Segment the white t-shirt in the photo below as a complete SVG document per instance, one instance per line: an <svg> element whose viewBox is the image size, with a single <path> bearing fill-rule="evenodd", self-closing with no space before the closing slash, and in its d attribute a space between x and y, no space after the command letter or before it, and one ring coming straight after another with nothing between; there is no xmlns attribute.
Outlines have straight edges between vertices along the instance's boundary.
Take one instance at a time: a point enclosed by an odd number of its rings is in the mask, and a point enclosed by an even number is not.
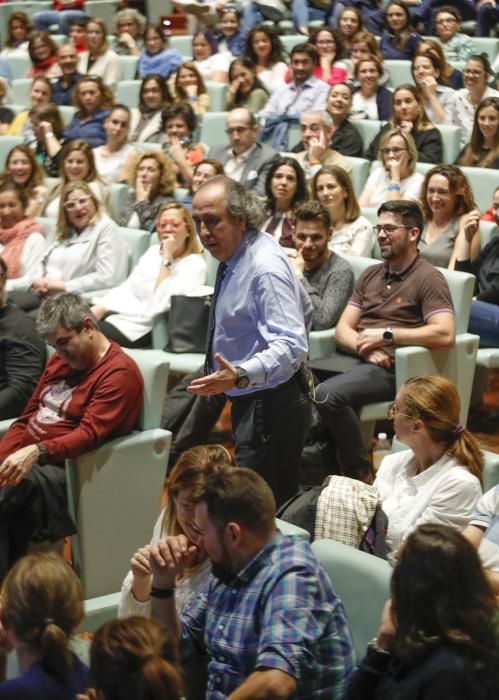
<svg viewBox="0 0 499 700"><path fill-rule="evenodd" d="M104 146L100 146L93 150L95 164L98 175L109 185L117 181L118 176L130 152L134 150L133 146L127 143L120 150L115 152L108 156L104 157L103 152Z"/></svg>
<svg viewBox="0 0 499 700"><path fill-rule="evenodd" d="M366 98L358 91L353 94L352 99L352 105L351 114L353 118L361 118L373 120L379 120L379 115L376 97L376 93L370 97Z"/></svg>
<svg viewBox="0 0 499 700"><path fill-rule="evenodd" d="M383 510L388 517L387 544L394 552L410 533L420 525L428 523L445 525L460 531L468 524L477 502L481 495L481 486L479 480L446 453L434 464L419 474L415 474L417 466L412 450L406 450L389 455L383 459L374 482L379 494Z"/></svg>
<svg viewBox="0 0 499 700"><path fill-rule="evenodd" d="M203 60L194 60L193 63L201 74L204 80L211 80L212 74L216 71L221 71L228 72L230 62L231 54L221 53L216 53Z"/></svg>
<svg viewBox="0 0 499 700"><path fill-rule="evenodd" d="M479 555L483 566L494 571L499 572L499 485L496 485L482 496L479 500L470 521L469 525L475 525L481 528L487 528L480 544L479 551Z"/></svg>
<svg viewBox="0 0 499 700"><path fill-rule="evenodd" d="M42 263L47 243L44 236L40 233L35 232L29 235L25 240L21 256L21 272L20 276L14 279L8 279L6 282L6 289L7 293L16 290L23 291L27 291L35 279L41 277L43 273L43 267ZM5 247L0 243L0 257Z"/></svg>

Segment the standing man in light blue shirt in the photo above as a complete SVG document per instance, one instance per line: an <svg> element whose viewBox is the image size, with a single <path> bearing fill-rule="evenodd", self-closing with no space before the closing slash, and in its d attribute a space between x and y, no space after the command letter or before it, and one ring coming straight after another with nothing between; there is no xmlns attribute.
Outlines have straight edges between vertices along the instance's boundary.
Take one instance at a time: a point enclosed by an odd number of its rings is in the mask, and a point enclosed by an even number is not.
<svg viewBox="0 0 499 700"><path fill-rule="evenodd" d="M205 397L225 393L232 399L232 421L236 444L236 459L241 466L252 467L268 481L279 505L296 493L298 486L298 470L310 418L310 407L303 367L308 350L307 331L311 325L313 309L311 301L296 277L284 251L271 236L258 230L262 215L257 200L238 183L224 176L217 176L207 182L196 194L193 200L193 214L203 245L220 263L214 297L213 326L208 338L207 369L204 376L192 382L188 390Z"/></svg>

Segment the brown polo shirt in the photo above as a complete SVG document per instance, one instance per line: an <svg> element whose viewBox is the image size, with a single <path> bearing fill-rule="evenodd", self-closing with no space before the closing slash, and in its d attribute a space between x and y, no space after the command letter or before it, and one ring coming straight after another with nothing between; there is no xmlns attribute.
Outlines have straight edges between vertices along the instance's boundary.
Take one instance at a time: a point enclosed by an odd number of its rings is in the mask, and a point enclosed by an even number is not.
<svg viewBox="0 0 499 700"><path fill-rule="evenodd" d="M423 326L431 316L437 313L454 313L452 299L448 285L442 273L419 255L407 268L399 273L390 272L387 262L367 268L358 279L349 303L361 310L361 317L358 328L359 332L368 328L384 328L388 326L409 328Z"/></svg>

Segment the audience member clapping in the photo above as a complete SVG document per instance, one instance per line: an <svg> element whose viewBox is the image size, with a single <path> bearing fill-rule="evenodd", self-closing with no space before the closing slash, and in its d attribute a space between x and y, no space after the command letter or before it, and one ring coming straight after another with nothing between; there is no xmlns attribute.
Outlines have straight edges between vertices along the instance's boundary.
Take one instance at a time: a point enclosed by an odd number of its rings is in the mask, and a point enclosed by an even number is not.
<svg viewBox="0 0 499 700"><path fill-rule="evenodd" d="M399 128L390 128L382 134L379 142L378 159L382 162L382 167L375 168L370 174L358 200L360 207L378 207L387 200L410 199L419 199L422 185L424 179L423 175L415 171L418 154L417 148L411 134Z"/></svg>
<svg viewBox="0 0 499 700"><path fill-rule="evenodd" d="M66 291L78 294L113 287L121 283L126 277L128 265L128 248L115 223L103 211L101 204L88 184L82 181L70 183L63 188L60 203L56 239L47 250L43 262L43 275L32 282L32 290L41 298Z"/></svg>
<svg viewBox="0 0 499 700"><path fill-rule="evenodd" d="M461 145L466 145L469 141L471 134L476 110L483 100L490 97L499 97L499 91L489 87L488 82L493 74L486 54L472 56L467 60L463 74L465 87L455 92L451 113L453 124L461 127Z"/></svg>
<svg viewBox="0 0 499 700"><path fill-rule="evenodd" d="M160 244L151 246L142 256L126 281L100 298L96 298L96 305L92 307L93 313L100 322L100 329L108 338L117 342L123 347L150 347L152 342L151 336L154 318L169 311L172 294L190 295L205 282L206 270L206 263L201 253L201 247L190 214L181 204L169 203L160 208L155 228Z"/></svg>
<svg viewBox="0 0 499 700"><path fill-rule="evenodd" d="M225 109L228 111L237 107L244 107L256 113L264 106L268 99L269 95L268 91L258 77L255 66L248 58L242 57L234 59L231 64L229 70L229 87L227 92Z"/></svg>
<svg viewBox="0 0 499 700"><path fill-rule="evenodd" d="M345 700L394 700L398 698L443 698L466 700L493 700L497 697L499 652L498 647L496 602L493 591L481 568L479 559L471 544L461 535L440 524L425 524L409 536L402 550L392 577L391 598L384 609L377 637L369 644L366 656L351 679Z"/></svg>
<svg viewBox="0 0 499 700"><path fill-rule="evenodd" d="M244 54L255 65L258 77L268 90L272 91L281 86L287 70L284 48L277 32L274 28L262 24L256 26L247 34L246 39Z"/></svg>
<svg viewBox="0 0 499 700"><path fill-rule="evenodd" d="M98 176L91 146L83 139L68 142L63 148L59 157L59 170L60 182L49 192L42 212L43 216L56 219L59 214L61 193L67 183L81 181L86 182L98 200L105 205L108 194L108 189L104 182Z"/></svg>
<svg viewBox="0 0 499 700"><path fill-rule="evenodd" d="M167 628L153 621L132 617L125 620L111 620L101 627L95 634L92 641L90 656L91 687L86 694L78 694L75 700L137 700L141 698L152 700L181 700L184 696L183 681L177 658L177 645Z"/></svg>
<svg viewBox="0 0 499 700"><path fill-rule="evenodd" d="M470 142L461 152L456 162L460 165L499 169L499 97L488 97L480 103L475 114L472 132Z"/></svg>
<svg viewBox="0 0 499 700"><path fill-rule="evenodd" d="M454 97L454 90L448 86L447 79L442 75L438 59L430 52L416 54L412 61L412 74L417 85L420 89L424 100L424 107L429 120L434 123L449 123L451 119L450 110Z"/></svg>
<svg viewBox="0 0 499 700"><path fill-rule="evenodd" d="M428 375L410 379L400 388L389 412L397 439L409 447L407 451L396 452L384 458L373 485L378 489L383 510L388 517L387 542L392 551L396 551L410 532L423 523L444 524L459 531L467 524L481 493L481 479L483 459L479 444L474 437L460 421L460 400L456 389L452 383L443 377Z"/></svg>
<svg viewBox="0 0 499 700"><path fill-rule="evenodd" d="M77 85L73 94L73 103L78 109L64 133L68 139L84 139L93 147L104 144L106 139L104 127L104 122L113 104L113 95L109 87L105 85L101 78L93 75L84 77Z"/></svg>
<svg viewBox="0 0 499 700"><path fill-rule="evenodd" d="M80 582L68 563L54 553L26 556L15 564L4 580L1 593L1 609L2 645L4 649L16 651L22 674L17 678L0 683L0 694L5 698L32 698L36 700L72 700L76 693L84 692L88 686L89 675L88 669L71 651L70 638L84 618L83 597Z"/></svg>
<svg viewBox="0 0 499 700"><path fill-rule="evenodd" d="M99 177L109 184L126 180L125 164L127 159L136 151L128 141L128 137L130 125L130 110L124 105L115 103L104 123L106 135L106 143L94 149L94 157L96 169Z"/></svg>
<svg viewBox="0 0 499 700"><path fill-rule="evenodd" d="M119 213L118 221L120 225L143 229L152 232L161 206L173 199L173 192L176 182L172 161L161 152L156 151L146 152L138 153L135 158L129 159L127 165L128 183L131 188L123 211Z"/></svg>
<svg viewBox="0 0 499 700"><path fill-rule="evenodd" d="M287 248L294 248L293 231L293 210L300 204L308 200L308 194L305 176L302 168L294 158L282 157L274 161L268 173L265 184L266 210L268 217L262 226L263 230L275 237L281 245Z"/></svg>
<svg viewBox="0 0 499 700"><path fill-rule="evenodd" d="M202 76L195 64L192 62L185 62L180 67L177 72L175 79L175 101L189 105L196 115L202 115L210 110L210 99Z"/></svg>
<svg viewBox="0 0 499 700"><path fill-rule="evenodd" d="M167 84L159 74L151 74L145 76L142 81L139 96L139 107L131 109L130 137L130 141L135 142L147 142L153 137L159 133L161 129L161 116L162 112L168 105L172 103L172 98Z"/></svg>
<svg viewBox="0 0 499 700"><path fill-rule="evenodd" d="M200 29L193 35L192 46L193 62L204 79L216 82L227 83L229 62L228 54L219 53L216 39L212 31L207 29Z"/></svg>
<svg viewBox="0 0 499 700"><path fill-rule="evenodd" d="M373 160L376 156L381 138L387 131L393 128L397 128L411 135L416 145L417 151L417 158L418 162L440 163L442 159L442 137L439 131L429 119L426 113L422 94L418 87L410 84L404 84L395 89L392 99L392 111L389 123L385 125L371 143L365 155L368 159Z"/></svg>
<svg viewBox="0 0 499 700"><path fill-rule="evenodd" d="M385 9L385 21L387 29L383 33L380 43L380 50L385 59L402 59L411 60L414 56L420 39L420 35L412 31L411 15L407 6L402 2L398 0L390 0Z"/></svg>
<svg viewBox="0 0 499 700"><path fill-rule="evenodd" d="M179 51L168 48L166 39L160 25L148 24L144 34L144 48L141 53L137 66L137 77L142 78L151 74L158 74L167 79L176 72L182 61L182 57Z"/></svg>
<svg viewBox="0 0 499 700"><path fill-rule="evenodd" d="M32 64L31 68L29 68L26 74L27 78L44 77L51 79L60 77L61 71L57 59L57 46L50 36L45 32L34 32L30 37L28 45L28 51Z"/></svg>
<svg viewBox="0 0 499 700"><path fill-rule="evenodd" d="M117 12L114 19L114 37L111 42L110 49L118 55L131 56L139 56L144 43L142 38L147 19L139 12L135 9L131 8L126 8Z"/></svg>
<svg viewBox="0 0 499 700"><path fill-rule="evenodd" d="M88 49L79 54L78 65L78 71L83 74L87 74L100 77L107 84L111 84L120 80L122 72L120 63L117 54L109 48L107 37L108 31L104 20L91 18L86 25L86 32Z"/></svg>
<svg viewBox="0 0 499 700"><path fill-rule="evenodd" d="M331 223L331 237L328 244L330 249L337 253L370 257L373 250L375 239L371 222L365 217L361 215L360 210L349 175L340 167L332 165L324 167L315 174L312 184L312 199L318 200L329 212Z"/></svg>
<svg viewBox="0 0 499 700"><path fill-rule="evenodd" d="M480 219L480 213L476 209L472 190L468 180L457 166L451 165L441 165L433 168L427 172L421 190L421 201L426 223L419 244L420 254L435 265L452 269L455 265L458 242L465 237L465 230L471 220ZM473 244L473 258L477 252L480 244L478 231Z"/></svg>
<svg viewBox="0 0 499 700"><path fill-rule="evenodd" d="M33 280L41 275L42 269L42 262L46 245L42 226L26 214L29 200L25 189L18 187L11 181L0 182L0 254L8 267L8 279L6 285L6 289L9 293L15 290L27 291Z"/></svg>
<svg viewBox="0 0 499 700"><path fill-rule="evenodd" d="M386 120L390 117L392 101L392 93L380 84L383 73L383 63L376 55L364 54L354 63L353 76L357 85L354 89L351 114L352 118L359 119Z"/></svg>
<svg viewBox="0 0 499 700"><path fill-rule="evenodd" d="M44 174L31 148L25 144L21 144L12 148L7 157L5 168L5 173L17 187L23 189L28 197L28 203L26 211L26 215L32 217L37 216L41 210L45 201L47 193L47 188L44 183Z"/></svg>

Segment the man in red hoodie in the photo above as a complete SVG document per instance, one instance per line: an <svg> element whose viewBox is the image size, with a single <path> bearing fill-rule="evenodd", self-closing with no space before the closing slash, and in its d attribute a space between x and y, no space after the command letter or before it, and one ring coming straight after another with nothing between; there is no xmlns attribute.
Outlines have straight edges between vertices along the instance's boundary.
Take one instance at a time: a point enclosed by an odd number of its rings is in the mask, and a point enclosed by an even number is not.
<svg viewBox="0 0 499 700"><path fill-rule="evenodd" d="M0 579L17 558L24 555L32 538L57 540L76 531L68 513L64 465L65 459L78 456L93 449L106 439L130 433L135 424L142 404L143 384L140 372L133 360L115 343L110 341L99 331L97 323L88 307L77 294L65 293L46 300L40 308L37 323L37 331L55 349L23 414L9 429L0 443Z"/></svg>
<svg viewBox="0 0 499 700"><path fill-rule="evenodd" d="M59 33L69 35L69 28L72 21L77 18L86 17L83 11L84 0L54 0L52 11L44 11L33 14L33 21L37 31L48 31L52 25L58 25L59 29Z"/></svg>

